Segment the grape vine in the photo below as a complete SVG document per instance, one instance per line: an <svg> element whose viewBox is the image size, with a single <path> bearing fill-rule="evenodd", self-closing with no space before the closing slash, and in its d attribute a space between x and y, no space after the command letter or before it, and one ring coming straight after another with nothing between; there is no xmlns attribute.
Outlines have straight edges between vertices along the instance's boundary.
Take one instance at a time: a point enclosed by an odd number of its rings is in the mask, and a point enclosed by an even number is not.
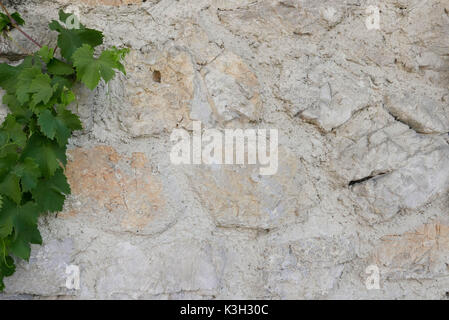
<svg viewBox="0 0 449 320"><path fill-rule="evenodd" d="M29 261L31 249L30 244L42 244L42 239L37 224L39 216L50 212L58 212L62 210L66 197L71 191L63 169L67 162L66 153L68 141L74 131L82 129L82 124L78 116L69 110L68 106L77 100L72 88L79 81L92 90L97 87L102 78L106 83L114 78L117 70L125 74L122 62L129 49L119 49L114 47L98 52L98 47L103 44L103 35L100 31L88 28L81 24L76 29L64 23L74 16L59 10L59 21L53 20L49 25L49 29L58 33L56 48L51 48L38 42L20 28L25 22L17 11L11 15L0 0L0 5L5 13L0 13L0 33L6 37L15 28L40 49L33 54L27 55L18 65L0 64L0 86L5 92L1 101L8 107L9 112L0 128L0 292L5 288L3 278L12 275L15 271L15 257Z"/></svg>

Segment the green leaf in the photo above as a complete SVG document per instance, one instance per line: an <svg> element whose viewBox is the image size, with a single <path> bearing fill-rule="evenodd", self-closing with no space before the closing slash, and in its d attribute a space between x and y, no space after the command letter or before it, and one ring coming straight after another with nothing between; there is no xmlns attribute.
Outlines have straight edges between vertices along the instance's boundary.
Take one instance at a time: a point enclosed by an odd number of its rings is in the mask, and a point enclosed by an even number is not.
<svg viewBox="0 0 449 320"><path fill-rule="evenodd" d="M123 57L120 50L110 50L104 51L98 59L94 58L94 49L90 46L85 44L73 54L74 67L76 67L78 79L86 85L89 89L93 90L98 84L102 76L102 78L107 82L111 80L114 77L115 73L114 69L123 70L125 69L119 60Z"/></svg>
<svg viewBox="0 0 449 320"><path fill-rule="evenodd" d="M10 111L15 115L16 119L20 124L24 124L27 123L30 118L33 114L33 112L27 108L22 106L17 99L15 95L11 94L5 94L3 97L2 102L6 105L7 105Z"/></svg>
<svg viewBox="0 0 449 320"><path fill-rule="evenodd" d="M58 98L56 94L57 94L58 89L56 86L52 89L56 91L55 92L47 103L41 102L40 102L35 105L32 103L29 104L29 106L30 110L34 112L35 114L39 114L41 112L50 108L50 109L53 107L50 107L58 103Z"/></svg>
<svg viewBox="0 0 449 320"><path fill-rule="evenodd" d="M62 91L61 95L61 99L60 100L63 106L67 106L71 103L76 100L76 97L73 91L67 89L63 91Z"/></svg>
<svg viewBox="0 0 449 320"><path fill-rule="evenodd" d="M13 24L12 24L11 20L6 14L0 13L0 32L5 30L5 29L9 30L14 28ZM24 20L21 17L19 13L15 12L10 16L15 20L15 22L18 26L19 24L19 26L24 24Z"/></svg>
<svg viewBox="0 0 449 320"><path fill-rule="evenodd" d="M3 64L0 64L0 87L1 87L9 93L14 93L16 89L17 83L16 79L21 70L19 67L17 67L11 66L5 63L1 63Z"/></svg>
<svg viewBox="0 0 449 320"><path fill-rule="evenodd" d="M57 118L57 132L56 139L59 145L61 146L65 146L68 142L69 139L71 135L71 130L68 128L67 127L60 118Z"/></svg>
<svg viewBox="0 0 449 320"><path fill-rule="evenodd" d="M38 123L42 131L48 138L53 139L56 137L56 139L59 145L62 146L66 145L71 134L73 130L78 130L83 129L79 118L68 110L64 110L63 108L59 108L58 113L55 117L48 109L41 112L39 116Z"/></svg>
<svg viewBox="0 0 449 320"><path fill-rule="evenodd" d="M103 43L103 34L99 31L92 29L86 28L80 24L80 29L67 29L60 24L60 23L56 21L51 21L53 22L49 25L50 29L59 32L58 41L58 46L61 50L61 54L65 59L70 60L74 52L84 44L88 44L92 47L95 47Z"/></svg>
<svg viewBox="0 0 449 320"><path fill-rule="evenodd" d="M14 116L15 115L9 114L4 121L2 125L1 132L4 132L7 138L5 142L7 144L13 144L17 146L22 148L26 145L27 137L25 133L23 131L23 125L19 124L16 120Z"/></svg>
<svg viewBox="0 0 449 320"><path fill-rule="evenodd" d="M33 93L31 106L35 106L42 101L46 105L52 96L56 88L51 86L51 81L50 77L46 74L40 74L33 79L30 85L29 92Z"/></svg>
<svg viewBox="0 0 449 320"><path fill-rule="evenodd" d="M25 24L25 22L22 18L18 12L15 12L11 14L11 16L19 26L21 26Z"/></svg>
<svg viewBox="0 0 449 320"><path fill-rule="evenodd" d="M65 23L70 16L72 16L72 13L68 13L64 12L61 8L58 13L59 17L59 20L64 23Z"/></svg>
<svg viewBox="0 0 449 320"><path fill-rule="evenodd" d="M19 182L20 182L20 178L16 175L12 173L10 173L4 178L2 182L0 182L0 193L6 195L18 204L21 202L22 196L22 195Z"/></svg>
<svg viewBox="0 0 449 320"><path fill-rule="evenodd" d="M42 173L45 177L49 177L53 175L60 166L60 164L65 165L67 161L65 151L66 153L66 146L61 147L57 143L50 140L36 133L31 136L22 154L22 159L31 158L38 164L40 169Z"/></svg>
<svg viewBox="0 0 449 320"><path fill-rule="evenodd" d="M17 205L6 199L3 207L0 212L0 236L7 237L13 230L14 234L10 239L11 241L9 251L15 255L28 261L30 253L30 243L41 244L42 240L39 232L37 228L37 222L39 215L39 206L35 203L30 201L21 206ZM5 235L6 231L9 233Z"/></svg>
<svg viewBox="0 0 449 320"><path fill-rule="evenodd" d="M14 222L14 236L12 241L10 245L10 252L16 256L25 260L28 261L30 256L31 250L30 244L42 244L42 240L41 235L38 229L37 222L39 214L37 205L31 202L29 202L21 208L20 214L15 217Z"/></svg>
<svg viewBox="0 0 449 320"><path fill-rule="evenodd" d="M18 82L17 87L16 94L18 101L22 104L24 104L30 100L30 87L34 79L40 75L42 75L42 72L40 68L33 66L35 67L24 68L19 74L17 78Z"/></svg>
<svg viewBox="0 0 449 320"><path fill-rule="evenodd" d="M17 205L10 200L6 198L4 201L2 209L0 211L0 238L4 238L12 234L14 226L15 218L20 214L21 214L23 209L30 209L29 206L23 207ZM36 222L38 215L37 209L37 205L31 213L36 215Z"/></svg>
<svg viewBox="0 0 449 320"><path fill-rule="evenodd" d="M9 256L3 255L0 259L0 291L1 291L5 288L3 280L4 277L8 277L12 275L15 271L15 267L14 260Z"/></svg>
<svg viewBox="0 0 449 320"><path fill-rule="evenodd" d="M1 63L3 64L0 64L0 86L5 90L9 92L15 90L16 84L15 79L20 71L18 67L11 66L5 63Z"/></svg>
<svg viewBox="0 0 449 320"><path fill-rule="evenodd" d="M7 28L8 24L6 20L1 18L0 19L0 32L4 31ZM2 282L1 280L1 276L0 278L0 289L1 287Z"/></svg>
<svg viewBox="0 0 449 320"><path fill-rule="evenodd" d="M4 199L2 208L0 211L0 238L4 238L11 234L13 230L13 225L11 217L6 215L6 213L10 212L11 208L7 205L10 203L14 205L12 201L8 201L7 199Z"/></svg>
<svg viewBox="0 0 449 320"><path fill-rule="evenodd" d="M54 20L53 19L49 25L49 29L54 31L61 32L65 29L58 21Z"/></svg>
<svg viewBox="0 0 449 320"><path fill-rule="evenodd" d="M9 18L6 14L0 13L0 32L4 30L8 26L10 22Z"/></svg>
<svg viewBox="0 0 449 320"><path fill-rule="evenodd" d="M66 126L73 131L77 130L81 130L83 129L82 124L78 116L74 114L69 110L65 109L62 106L58 108L58 114L57 118Z"/></svg>
<svg viewBox="0 0 449 320"><path fill-rule="evenodd" d="M3 130L0 130L0 158L2 158L8 155L13 154L17 154L17 152L18 146L12 143L10 143L9 134Z"/></svg>
<svg viewBox="0 0 449 320"><path fill-rule="evenodd" d="M0 277L3 276L7 277L12 275L15 271L15 266L14 261L11 256L7 256L3 257L0 257L0 272L1 276Z"/></svg>
<svg viewBox="0 0 449 320"><path fill-rule="evenodd" d="M77 75L78 79L82 81L89 89L93 90L98 84L101 78L100 69L96 61L93 56L94 51L93 48L88 45L84 45L74 53L73 58L74 64L77 71Z"/></svg>
<svg viewBox="0 0 449 320"><path fill-rule="evenodd" d="M74 81L61 76L54 76L52 80L52 85L58 84L58 88L63 91L64 87L69 89L73 87Z"/></svg>
<svg viewBox="0 0 449 320"><path fill-rule="evenodd" d="M15 175L21 178L22 191L25 192L31 191L33 189L37 186L38 179L41 175L41 172L36 162L31 158L27 158L21 163L17 164L13 171Z"/></svg>
<svg viewBox="0 0 449 320"><path fill-rule="evenodd" d="M53 59L47 64L48 72L54 75L70 75L74 73L75 71L72 66L58 59Z"/></svg>
<svg viewBox="0 0 449 320"><path fill-rule="evenodd" d="M53 58L53 49L50 49L48 46L44 45L38 52L39 55L46 64L48 64Z"/></svg>
<svg viewBox="0 0 449 320"><path fill-rule="evenodd" d="M33 197L38 204L41 211L46 212L57 212L62 211L66 195L71 193L70 187L64 174L63 170L59 168L52 177L39 181L38 186L32 192Z"/></svg>
<svg viewBox="0 0 449 320"><path fill-rule="evenodd" d="M18 76L23 69L32 67L32 63L33 59L30 55L22 61L22 63L17 66L11 66L4 63L0 64L0 87L7 91L8 94L15 94L18 84Z"/></svg>
<svg viewBox="0 0 449 320"><path fill-rule="evenodd" d="M9 153L4 156L0 158L0 179L3 180L10 171L11 171L18 161L19 155L16 153Z"/></svg>
<svg viewBox="0 0 449 320"><path fill-rule="evenodd" d="M67 126L62 119L58 116L56 119L57 126L57 130L56 139L58 143L60 146L64 146L67 144L72 132Z"/></svg>
<svg viewBox="0 0 449 320"><path fill-rule="evenodd" d="M73 83L69 80L63 77L57 76L55 76L52 80L53 84L58 86L54 94L54 98L55 96L56 100L55 104L66 106L76 100L76 97L74 93L70 89L73 85Z"/></svg>
<svg viewBox="0 0 449 320"><path fill-rule="evenodd" d="M56 129L57 127L55 118L49 110L44 110L44 111L40 113L38 119L38 123L41 129L41 130L48 138L53 139L56 133Z"/></svg>
<svg viewBox="0 0 449 320"><path fill-rule="evenodd" d="M4 19L1 17L0 18L0 32L4 31L8 25L8 22Z"/></svg>
<svg viewBox="0 0 449 320"><path fill-rule="evenodd" d="M124 60L125 56L130 52L129 48L118 49L115 47L111 48L113 49L103 51L101 57L99 58L105 61L111 61L111 67L116 69L122 72L122 73L126 75L126 71L124 67L120 62L120 61Z"/></svg>

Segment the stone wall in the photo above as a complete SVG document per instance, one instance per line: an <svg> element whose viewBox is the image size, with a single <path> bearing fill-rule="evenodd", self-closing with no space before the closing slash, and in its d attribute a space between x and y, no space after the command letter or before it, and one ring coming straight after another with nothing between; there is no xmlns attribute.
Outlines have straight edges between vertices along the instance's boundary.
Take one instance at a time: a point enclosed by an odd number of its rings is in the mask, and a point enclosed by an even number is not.
<svg viewBox="0 0 449 320"><path fill-rule="evenodd" d="M126 61L127 73L94 91L78 89L79 104L72 107L81 117L85 128L71 139L66 170L73 191L63 212L40 218L44 246L34 246L30 263L20 262L16 274L5 281L7 289L2 297L86 299L137 298L175 299L180 298L254 298L261 299L408 298L445 299L449 293L449 2L444 0L146 0L26 0L5 2L21 13L27 22L25 29L43 42L54 45L57 35L47 30L47 23L56 17L59 8L78 13L83 24L104 31L107 46L129 47L131 51ZM170 133L176 128L191 130L193 120L200 120L206 128L274 128L279 130L279 171L274 176L259 176L253 166L172 165ZM24 53L13 43L0 39L0 58L4 61L20 60ZM66 266L80 266L81 289L66 289ZM368 290L366 268L372 264L380 269L380 289ZM380 29L369 30L366 25L368 5L380 8ZM16 30L12 33L24 50L35 50Z"/></svg>

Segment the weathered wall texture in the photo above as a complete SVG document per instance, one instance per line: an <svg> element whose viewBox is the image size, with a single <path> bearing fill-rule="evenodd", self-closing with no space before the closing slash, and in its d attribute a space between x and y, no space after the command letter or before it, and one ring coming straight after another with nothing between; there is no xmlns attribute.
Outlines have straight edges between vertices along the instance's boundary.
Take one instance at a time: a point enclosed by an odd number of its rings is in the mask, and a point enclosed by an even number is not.
<svg viewBox="0 0 449 320"><path fill-rule="evenodd" d="M40 219L45 246L34 246L30 263L20 263L18 272L6 281L6 297L67 298L267 298L271 299L310 298L447 298L449 285L449 1L445 0L177 0L69 0L47 1L9 1L28 21L25 30L54 45L56 35L48 32L46 26L60 8L79 12L82 24L104 31L107 44L131 48L125 65L129 73L94 91L79 90L79 105L73 108L82 118L85 129L71 140L67 171L73 191L62 213ZM257 168L234 166L174 165L170 163L170 132L175 128L191 129L192 120L200 120L208 128L277 128L280 136L279 172L272 176L257 176ZM81 267L81 290L67 290L65 268L72 264ZM380 7L380 30L367 30L365 9L371 4ZM365 268L374 264L380 268L380 290L367 290ZM1 58L18 59L19 50L11 43L0 40ZM25 49L35 49L15 31L14 35Z"/></svg>

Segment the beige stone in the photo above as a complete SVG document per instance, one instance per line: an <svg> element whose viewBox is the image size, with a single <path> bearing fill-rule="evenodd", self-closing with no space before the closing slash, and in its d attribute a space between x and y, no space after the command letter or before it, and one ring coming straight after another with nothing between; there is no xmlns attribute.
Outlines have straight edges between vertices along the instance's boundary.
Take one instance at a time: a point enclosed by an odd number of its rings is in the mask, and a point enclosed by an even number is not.
<svg viewBox="0 0 449 320"><path fill-rule="evenodd" d="M111 227L118 230L139 232L144 230L150 224L157 220L165 205L165 200L163 195L162 186L158 178L152 174L146 156L140 153L134 153L128 158L118 153L113 147L103 146L98 146L88 149L79 148L69 152L71 160L67 165L66 173L74 196L84 202L84 207L70 209L64 216L68 218L85 213L96 215L112 214L114 219L110 222L120 224ZM85 206L89 204L90 210Z"/></svg>
<svg viewBox="0 0 449 320"><path fill-rule="evenodd" d="M219 167L203 166L198 166L190 177L191 186L196 192L202 203L212 216L218 226L230 227L235 226L249 228L268 229L290 223L305 221L307 217L307 211L315 204L317 199L306 173L305 169L299 161L286 149L281 149L279 157L279 168L277 174L270 176L260 176L258 166L254 165L239 166L235 165L223 165Z"/></svg>
<svg viewBox="0 0 449 320"><path fill-rule="evenodd" d="M262 109L262 103L259 92L260 91L258 79L247 64L242 59L242 58L231 52L225 52L208 65L202 71L206 85L210 103L212 109L216 115L218 121L222 123L240 118L253 121L259 120Z"/></svg>
<svg viewBox="0 0 449 320"><path fill-rule="evenodd" d="M170 51L161 51L155 50L145 54L133 50L127 58L126 65L128 76L125 85L127 108L121 108L120 117L123 128L134 137L158 134L162 132L169 132L180 124L189 122L189 108L193 95L193 88L194 66L190 56L187 52L174 49Z"/></svg>
<svg viewBox="0 0 449 320"><path fill-rule="evenodd" d="M393 279L414 279L438 277L448 275L447 260L449 257L449 226L445 224L436 222L423 225L411 231L402 234L383 236L372 260L375 263L382 269L384 275Z"/></svg>

